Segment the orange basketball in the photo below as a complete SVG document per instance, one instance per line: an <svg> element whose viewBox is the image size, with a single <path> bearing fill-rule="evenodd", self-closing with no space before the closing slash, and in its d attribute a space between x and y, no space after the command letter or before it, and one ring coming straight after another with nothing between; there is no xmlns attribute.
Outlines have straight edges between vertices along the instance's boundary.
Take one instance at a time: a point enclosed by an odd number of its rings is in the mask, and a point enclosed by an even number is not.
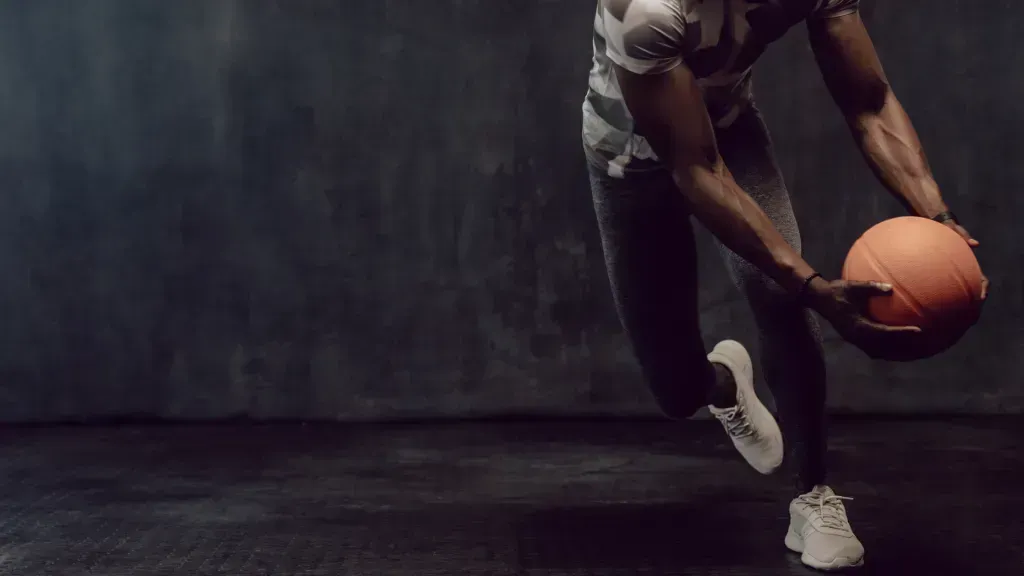
<svg viewBox="0 0 1024 576"><path fill-rule="evenodd" d="M982 272L971 248L960 235L945 225L921 217L900 217L881 222L868 230L854 243L846 259L842 273L843 279L854 281L880 281L893 285L892 295L870 299L868 312L877 322L897 326L919 326L929 345L915 356L922 357L933 355L953 345L977 319L981 310Z"/></svg>

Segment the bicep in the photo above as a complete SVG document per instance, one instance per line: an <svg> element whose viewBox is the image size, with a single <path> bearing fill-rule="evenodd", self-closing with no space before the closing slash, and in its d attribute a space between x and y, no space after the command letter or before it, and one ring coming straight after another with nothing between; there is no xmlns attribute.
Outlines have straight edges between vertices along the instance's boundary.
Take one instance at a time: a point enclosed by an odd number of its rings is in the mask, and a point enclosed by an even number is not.
<svg viewBox="0 0 1024 576"><path fill-rule="evenodd" d="M876 112L882 105L889 90L888 82L872 41L858 13L855 11L842 16L809 20L807 24L811 46L820 71L833 98L847 116L853 116L864 113Z"/></svg>
<svg viewBox="0 0 1024 576"><path fill-rule="evenodd" d="M602 14L608 57L615 65L615 73L627 107L635 123L637 133L645 138L660 158L675 169L699 166L710 168L719 164L713 129L696 79L682 60L687 47L686 23L679 0L601 0Z"/></svg>
<svg viewBox="0 0 1024 576"><path fill-rule="evenodd" d="M713 126L704 103L702 93L691 71L684 65L678 65L665 72L658 74L636 74L620 66L615 69L623 97L636 125L637 133L644 137L662 160L671 165L679 177L679 169L688 170L699 168L713 169L720 168L721 161L716 145Z"/></svg>

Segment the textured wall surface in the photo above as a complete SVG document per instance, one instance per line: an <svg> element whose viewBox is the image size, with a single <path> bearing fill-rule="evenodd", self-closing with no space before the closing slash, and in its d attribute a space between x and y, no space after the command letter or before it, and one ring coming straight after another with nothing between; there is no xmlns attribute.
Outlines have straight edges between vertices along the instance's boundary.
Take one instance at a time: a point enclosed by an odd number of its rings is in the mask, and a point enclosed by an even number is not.
<svg viewBox="0 0 1024 576"><path fill-rule="evenodd" d="M593 2L410 1L243 0L37 0L0 6L0 420L36 420L111 415L356 419L399 416L654 411L612 311L580 153L579 112L589 60ZM1024 113L1024 80L1009 72L1024 67L1014 22L1024 7L983 8L986 3L954 1L935 12L922 0L867 4L864 11L897 91L916 121L951 205L984 244L979 256L994 285L986 316L961 344L940 358L911 365L875 364L829 337L833 407L861 410L1019 411L1024 405L1020 219L1024 212L1024 164L1017 161ZM771 127L803 227L808 260L833 274L859 231L900 211L872 180L841 127L799 29L770 51L758 69L757 91ZM708 340L750 335L749 320L704 234L704 322Z"/></svg>

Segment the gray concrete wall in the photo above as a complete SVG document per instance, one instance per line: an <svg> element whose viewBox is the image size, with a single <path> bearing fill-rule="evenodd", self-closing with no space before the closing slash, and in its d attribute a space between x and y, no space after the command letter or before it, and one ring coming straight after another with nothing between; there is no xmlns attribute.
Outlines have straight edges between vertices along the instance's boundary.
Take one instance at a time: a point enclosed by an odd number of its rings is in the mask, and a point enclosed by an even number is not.
<svg viewBox="0 0 1024 576"><path fill-rule="evenodd" d="M112 415L156 415L166 417L363 418L504 413L649 412L653 410L612 311L579 148L579 111L588 65L593 2L376 2L229 0L37 0L0 3L0 419L25 421ZM868 4L865 11L895 86L918 124L945 194L984 244L980 257L994 285L986 317L959 346L940 358L912 365L873 364L829 336L833 406L852 410L1020 412L1024 371L1020 226L1024 167L1018 160L1024 97L1015 23L1024 7L984 8L985 2L948 2L937 12L924 0ZM869 224L900 212L870 179L825 95L799 29L761 63L757 87L795 197L810 261L835 274L847 247ZM748 335L751 327L704 234L704 320L708 340Z"/></svg>

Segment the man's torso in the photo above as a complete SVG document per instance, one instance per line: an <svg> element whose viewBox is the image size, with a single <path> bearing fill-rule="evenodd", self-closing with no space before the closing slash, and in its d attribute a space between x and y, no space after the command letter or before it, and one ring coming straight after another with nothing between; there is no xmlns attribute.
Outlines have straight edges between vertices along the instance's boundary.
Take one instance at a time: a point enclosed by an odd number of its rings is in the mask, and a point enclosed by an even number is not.
<svg viewBox="0 0 1024 576"><path fill-rule="evenodd" d="M680 59L698 79L710 117L717 127L728 126L751 100L751 67L769 44L780 38L794 25L816 15L840 15L856 10L856 0L599 0L594 26L594 51L588 91L583 107L583 133L585 146L592 160L608 166L610 173L658 167L656 156L642 137L634 133L632 119L622 99L613 68L613 62L644 72L663 67L669 68Z"/></svg>

